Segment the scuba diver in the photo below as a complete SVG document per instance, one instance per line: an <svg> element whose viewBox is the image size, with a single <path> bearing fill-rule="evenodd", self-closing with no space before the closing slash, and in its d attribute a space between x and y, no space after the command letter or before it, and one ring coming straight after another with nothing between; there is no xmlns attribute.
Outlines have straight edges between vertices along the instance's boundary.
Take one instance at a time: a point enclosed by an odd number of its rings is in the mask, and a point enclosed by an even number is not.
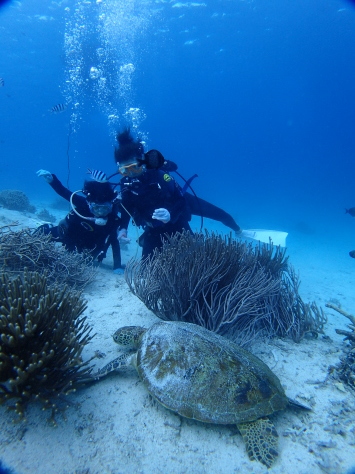
<svg viewBox="0 0 355 474"><path fill-rule="evenodd" d="M119 172L123 177L120 182L122 201L123 206L131 216L136 224L144 228L144 232L138 242L143 246L143 258L153 251L155 247L160 247L162 243L162 237L164 233L173 233L185 229L191 231L189 223L192 214L213 219L221 222L239 234L241 230L230 214L208 202L186 191L195 175L181 188L169 173L174 171L183 179L177 171L177 166L174 162L166 160L158 150L151 150L145 153L141 140L134 140L128 127L116 136L119 147L115 149L115 159ZM129 219L122 219L120 235L126 238Z"/></svg>
<svg viewBox="0 0 355 474"><path fill-rule="evenodd" d="M135 141L127 128L117 135L119 147L115 149L114 157L120 174L123 176L120 181L121 193L121 204L127 213L122 219L120 237L127 237L127 229L130 215L136 226L141 226L144 230L138 242L142 249L142 258L148 257L156 248L160 248L163 244L164 235L169 235L186 230L191 232L189 221L191 216L181 188L169 173L160 169L159 166L151 166L155 159L159 159L161 154L155 150L150 151L151 162L142 162L145 158L143 145L139 140Z"/></svg>
<svg viewBox="0 0 355 474"><path fill-rule="evenodd" d="M145 153L144 162L148 164L148 166L155 167L159 167L161 170L169 172L176 172L181 179L186 182L182 190L185 198L187 202L190 213L197 216L209 218L220 222L233 230L238 234L242 232L242 230L229 213L207 201L201 198L197 197L195 193L192 194L187 191L188 187L193 191L190 185L191 181L197 176L196 174L186 181L177 170L178 169L178 165L172 161L164 159L163 155L158 150L151 150Z"/></svg>
<svg viewBox="0 0 355 474"><path fill-rule="evenodd" d="M113 256L113 269L115 273L123 273L123 268L121 264L121 257L120 246L117 234L121 224L121 219L117 214L121 210L117 194L103 173L95 171L91 172L93 179L85 181L83 190L73 192L63 186L56 176L48 171L42 169L37 171L37 175L45 179L58 195L70 202L72 209L62 221L56 226L45 224L35 230L51 235L53 239L63 244L68 251L89 252L94 259L101 263L106 256L107 250L111 245ZM77 194L82 192L86 197Z"/></svg>

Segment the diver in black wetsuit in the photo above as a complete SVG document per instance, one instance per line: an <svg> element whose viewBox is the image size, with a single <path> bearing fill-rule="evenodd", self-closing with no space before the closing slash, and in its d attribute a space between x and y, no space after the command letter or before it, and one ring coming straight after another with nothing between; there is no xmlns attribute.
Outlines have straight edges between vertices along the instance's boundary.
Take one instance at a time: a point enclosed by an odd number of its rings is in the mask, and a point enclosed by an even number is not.
<svg viewBox="0 0 355 474"><path fill-rule="evenodd" d="M183 190L184 196L187 202L190 213L197 216L206 217L220 222L229 227L237 233L239 234L242 230L229 213L207 201L187 192ZM152 150L146 153L148 161L151 161L150 155L153 151L154 154L160 154L160 161L154 160L153 158L153 162L158 165L161 163L160 169L170 172L176 172L182 179L182 176L177 172L178 166L173 162L169 160L165 160L163 156L157 150ZM189 186L187 181L186 188ZM192 179L197 176L196 174Z"/></svg>
<svg viewBox="0 0 355 474"><path fill-rule="evenodd" d="M205 200L204 200L187 192L184 195L191 213L191 214L212 219L218 221L235 231L237 234L241 232L241 228L235 221L233 217L228 213L222 209Z"/></svg>
<svg viewBox="0 0 355 474"><path fill-rule="evenodd" d="M139 240L139 244L142 248L142 257L145 258L152 253L154 249L162 247L164 235L170 235L184 230L191 231L189 221L191 216L185 199L180 187L168 172L155 168L151 168L142 162L144 151L142 143L133 139L128 128L116 136L119 146L115 150L115 158L119 171L123 177L120 182L121 190L122 207L128 212L133 219L135 224L145 229ZM129 222L129 217L122 219L121 227L126 230Z"/></svg>
<svg viewBox="0 0 355 474"><path fill-rule="evenodd" d="M131 215L138 226L142 226L145 230L139 242L143 249L143 258L152 252L154 248L162 245L162 236L166 233L173 233L185 229L191 231L188 223L191 219L191 214L205 217L219 221L232 229L239 235L242 231L231 215L220 208L185 191L189 183L182 189L171 176L169 172L177 172L177 165L171 161L165 160L162 154L156 150L151 150L145 153L142 144L139 140L135 141L130 134L129 128L125 130L116 136L119 146L115 151L115 160L120 173L124 176L120 181L123 206ZM128 216L122 219L120 234L123 238L127 238L127 228L129 221Z"/></svg>
<svg viewBox="0 0 355 474"><path fill-rule="evenodd" d="M65 188L55 175L45 170L38 170L37 175L45 179L58 195L71 202L73 208L57 226L51 226L45 224L36 230L52 235L54 239L63 244L67 250L80 252L87 251L100 262L106 257L106 252L111 244L113 256L113 269L115 273L122 273L120 246L117 234L121 224L121 218L117 215L120 208L117 194L113 189L111 183L85 180L83 190L72 193L69 189ZM81 191L85 196L80 196L76 193Z"/></svg>

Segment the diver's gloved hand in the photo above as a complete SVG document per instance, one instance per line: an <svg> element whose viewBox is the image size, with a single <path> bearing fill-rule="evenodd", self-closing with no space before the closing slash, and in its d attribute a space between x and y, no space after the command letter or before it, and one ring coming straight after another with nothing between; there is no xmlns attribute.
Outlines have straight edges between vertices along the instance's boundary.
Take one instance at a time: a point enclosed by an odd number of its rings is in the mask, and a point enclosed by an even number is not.
<svg viewBox="0 0 355 474"><path fill-rule="evenodd" d="M155 209L155 210L152 216L153 219L156 219L164 223L168 223L170 220L170 214L168 210L164 208L158 208L160 209Z"/></svg>
<svg viewBox="0 0 355 474"><path fill-rule="evenodd" d="M36 172L36 173L38 177L42 177L47 181L45 182L50 183L54 180L53 179L52 173L46 170L41 169Z"/></svg>
<svg viewBox="0 0 355 474"><path fill-rule="evenodd" d="M130 243L130 239L127 236L127 230L123 228L118 231L117 237L120 243L121 242L123 244Z"/></svg>

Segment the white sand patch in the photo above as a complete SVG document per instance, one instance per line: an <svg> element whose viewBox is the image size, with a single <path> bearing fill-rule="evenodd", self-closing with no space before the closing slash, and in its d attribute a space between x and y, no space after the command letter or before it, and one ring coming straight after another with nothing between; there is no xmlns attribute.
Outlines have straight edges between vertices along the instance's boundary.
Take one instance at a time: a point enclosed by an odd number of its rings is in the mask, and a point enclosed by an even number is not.
<svg viewBox="0 0 355 474"><path fill-rule="evenodd" d="M117 473L191 473L195 474L224 473L264 473L268 471L260 464L249 460L241 437L233 426L209 425L182 418L167 410L154 401L133 370L111 376L68 397L69 405L63 416L57 416L57 428L50 426L46 421L50 414L42 411L37 405L27 407L27 422L13 423L13 415L0 406L0 459L18 474ZM336 385L332 380L322 384L327 376L328 367L337 363L343 347L342 338L335 333L335 328L346 328L347 320L331 311L327 311L329 319L326 329L326 338L320 337L316 340L304 340L299 344L286 340L276 340L268 344L261 344L253 350L279 377L289 396L311 406L314 411L289 410L275 414L273 418L279 434L279 458L269 472L278 473L344 473L355 464L354 395L348 388ZM119 354L119 349L112 339L113 332L122 325L142 325L147 327L158 320L128 289L123 276L113 274L109 260L99 269L96 280L85 290L84 295L88 302L86 313L96 335L85 351L84 358L89 358L97 350L105 354L104 359L96 359L95 364L100 368ZM331 257L322 258L322 249L310 249L300 241L290 247L291 262L300 272L302 278L301 293L305 300L315 300L321 307L330 298L337 298L348 311L355 313L354 274L351 270L351 262ZM35 217L0 209L0 226L16 220L27 226L37 226ZM137 250L132 242L123 253L123 263ZM135 240L134 230L130 237Z"/></svg>

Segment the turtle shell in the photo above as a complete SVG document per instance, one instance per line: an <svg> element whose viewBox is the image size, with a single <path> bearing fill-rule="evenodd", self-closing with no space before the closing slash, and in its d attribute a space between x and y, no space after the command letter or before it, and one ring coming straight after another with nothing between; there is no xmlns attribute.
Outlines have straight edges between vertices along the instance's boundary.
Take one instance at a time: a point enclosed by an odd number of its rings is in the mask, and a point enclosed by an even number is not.
<svg viewBox="0 0 355 474"><path fill-rule="evenodd" d="M287 407L288 399L276 375L257 357L230 341L200 326L182 322L160 322L155 324L144 333L137 354L137 370L150 393L166 407L185 417L209 423L229 424L249 422Z"/></svg>

